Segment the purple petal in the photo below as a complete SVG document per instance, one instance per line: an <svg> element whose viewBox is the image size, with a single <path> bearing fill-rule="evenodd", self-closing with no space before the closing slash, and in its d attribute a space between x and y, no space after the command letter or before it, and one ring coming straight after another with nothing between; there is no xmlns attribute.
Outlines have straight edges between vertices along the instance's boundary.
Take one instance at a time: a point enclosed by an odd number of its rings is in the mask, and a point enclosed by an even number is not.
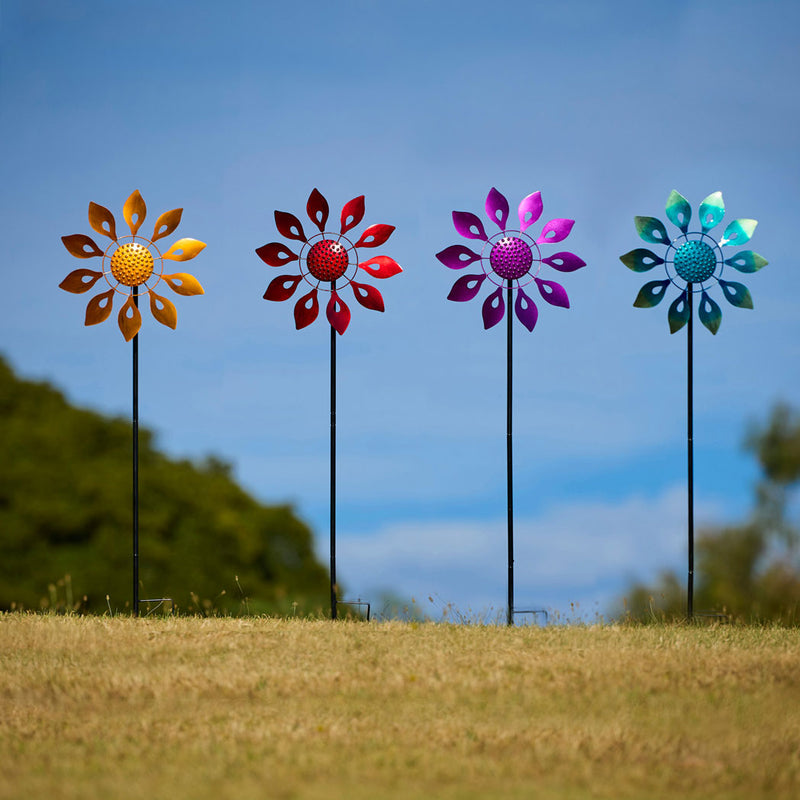
<svg viewBox="0 0 800 800"><path fill-rule="evenodd" d="M453 245L440 252L436 256L444 265L452 269L460 269L480 259L480 255L475 253L467 247L462 245Z"/></svg>
<svg viewBox="0 0 800 800"><path fill-rule="evenodd" d="M542 259L543 263L561 272L572 272L586 265L586 262L574 254L569 252L558 252L552 256Z"/></svg>
<svg viewBox="0 0 800 800"><path fill-rule="evenodd" d="M540 236L536 241L537 244L560 242L567 238L574 225L574 220L566 219L553 219L545 225Z"/></svg>
<svg viewBox="0 0 800 800"><path fill-rule="evenodd" d="M515 304L515 308L516 316L527 329L532 332L536 324L538 317L538 310L534 302L520 289L517 291L517 298Z"/></svg>
<svg viewBox="0 0 800 800"><path fill-rule="evenodd" d="M469 212L452 211L454 226L458 232L466 238L475 239L488 240L488 238L481 221L477 216Z"/></svg>
<svg viewBox="0 0 800 800"><path fill-rule="evenodd" d="M501 322L505 312L505 304L503 298L504 287L498 287L494 292L487 297L483 304L482 311L485 330Z"/></svg>
<svg viewBox="0 0 800 800"><path fill-rule="evenodd" d="M485 206L487 214L499 227L501 231L505 230L509 214L509 205L508 201L503 194L499 192L496 188L492 188L488 194Z"/></svg>
<svg viewBox="0 0 800 800"><path fill-rule="evenodd" d="M541 215L543 210L543 203L541 197L541 192L537 191L523 199L520 204L518 210L521 231L525 231L529 226L537 221Z"/></svg>
<svg viewBox="0 0 800 800"><path fill-rule="evenodd" d="M487 276L484 273L479 275L467 275L463 276L456 281L451 289L447 299L454 301L464 302L473 299L480 289L483 282Z"/></svg>
<svg viewBox="0 0 800 800"><path fill-rule="evenodd" d="M543 299L552 305L565 308L569 308L569 300L566 292L562 286L557 283L536 278L535 281L539 289L541 295Z"/></svg>

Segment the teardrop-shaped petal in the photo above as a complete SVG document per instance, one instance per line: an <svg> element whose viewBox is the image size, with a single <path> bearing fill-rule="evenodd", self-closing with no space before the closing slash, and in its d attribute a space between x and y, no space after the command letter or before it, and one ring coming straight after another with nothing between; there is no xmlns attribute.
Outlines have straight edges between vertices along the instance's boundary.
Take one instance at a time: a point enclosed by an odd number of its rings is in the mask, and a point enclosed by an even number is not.
<svg viewBox="0 0 800 800"><path fill-rule="evenodd" d="M637 231L642 239L650 243L669 245L670 241L668 234L665 227L661 221L654 217L642 216L636 216L634 220Z"/></svg>
<svg viewBox="0 0 800 800"><path fill-rule="evenodd" d="M185 261L193 258L206 247L206 244L198 240L187 238L178 239L161 258L178 261Z"/></svg>
<svg viewBox="0 0 800 800"><path fill-rule="evenodd" d="M537 191L529 195L522 200L518 208L518 213L520 224L520 230L524 232L530 225L538 221L543 211L543 202L541 198L541 192Z"/></svg>
<svg viewBox="0 0 800 800"><path fill-rule="evenodd" d="M180 223L183 209L179 208L164 212L158 218L154 227L154 232L151 241L154 242L173 233Z"/></svg>
<svg viewBox="0 0 800 800"><path fill-rule="evenodd" d="M130 341L138 332L141 327L142 319L138 308L134 302L133 296L131 295L120 310L118 316L118 323L121 330L126 341Z"/></svg>
<svg viewBox="0 0 800 800"><path fill-rule="evenodd" d="M59 287L69 292L78 294L83 293L91 289L97 281L102 277L103 273L94 271L87 269L77 269L70 273L65 278L59 285Z"/></svg>
<svg viewBox="0 0 800 800"><path fill-rule="evenodd" d="M395 229L395 227L387 224L377 224L369 226L364 232L354 246L357 247L375 247L379 246L387 241L391 234Z"/></svg>
<svg viewBox="0 0 800 800"><path fill-rule="evenodd" d="M486 274L478 274L474 275L466 275L459 278L452 287L446 299L454 301L463 302L473 299L477 294L486 278Z"/></svg>
<svg viewBox="0 0 800 800"><path fill-rule="evenodd" d="M301 329L309 325L317 318L319 311L318 292L316 287L299 299L295 305L294 310L294 314L296 329Z"/></svg>
<svg viewBox="0 0 800 800"><path fill-rule="evenodd" d="M718 191L713 193L703 200L699 208L699 219L701 223L703 234L709 231L723 219L725 210L722 193Z"/></svg>
<svg viewBox="0 0 800 800"><path fill-rule="evenodd" d="M307 241L301 222L296 216L290 213L276 210L274 213L275 222L279 232L287 238L305 242Z"/></svg>
<svg viewBox="0 0 800 800"><path fill-rule="evenodd" d="M332 291L326 310L326 315L329 322L334 329L341 335L345 332L350 322L351 314L349 308L336 291Z"/></svg>
<svg viewBox="0 0 800 800"><path fill-rule="evenodd" d="M175 306L167 299L150 290L149 292L150 298L150 309L153 316L157 321L166 326L175 329L177 325L177 312Z"/></svg>
<svg viewBox="0 0 800 800"><path fill-rule="evenodd" d="M341 227L340 231L342 235L360 223L364 217L365 209L365 198L363 195L350 200L343 208L341 214Z"/></svg>
<svg viewBox="0 0 800 800"><path fill-rule="evenodd" d="M668 319L670 330L673 334L682 328L689 320L691 312L690 310L687 291L684 290L679 296L670 306L668 313Z"/></svg>
<svg viewBox="0 0 800 800"><path fill-rule="evenodd" d="M383 279L391 277L403 271L399 264L388 256L379 255L357 265L375 278Z"/></svg>
<svg viewBox="0 0 800 800"><path fill-rule="evenodd" d="M716 302L712 299L703 290L698 309L699 318L702 323L712 334L716 334L720 326L722 317L720 308Z"/></svg>
<svg viewBox="0 0 800 800"><path fill-rule="evenodd" d="M436 254L437 259L446 266L452 269L460 269L480 259L480 255L475 253L467 247L462 245L453 245Z"/></svg>
<svg viewBox="0 0 800 800"><path fill-rule="evenodd" d="M725 260L725 264L731 266L741 272L746 273L753 273L759 270L768 264L767 260L753 251L748 250L746 251L740 251L730 258Z"/></svg>
<svg viewBox="0 0 800 800"><path fill-rule="evenodd" d="M539 237L536 241L537 244L550 243L556 243L562 241L567 238L574 225L574 220L568 219L553 219L545 225Z"/></svg>
<svg viewBox="0 0 800 800"><path fill-rule="evenodd" d="M130 228L132 235L135 236L146 216L146 205L140 193L136 189L126 201L123 208L123 215Z"/></svg>
<svg viewBox="0 0 800 800"><path fill-rule="evenodd" d="M82 234L74 234L67 236L62 236L61 238L67 250L75 257L82 258L98 257L103 255L103 252L90 237Z"/></svg>
<svg viewBox="0 0 800 800"><path fill-rule="evenodd" d="M485 205L485 209L488 216L497 224L501 231L505 230L509 214L509 203L505 196L495 188L492 188L487 197Z"/></svg>
<svg viewBox="0 0 800 800"><path fill-rule="evenodd" d="M688 201L679 193L674 189L669 196L666 205L666 214L669 220L675 225L680 228L683 233L687 234L692 213L691 207Z"/></svg>
<svg viewBox="0 0 800 800"><path fill-rule="evenodd" d="M273 242L256 249L257 255L266 263L271 266L278 267L299 259L299 256L280 243Z"/></svg>
<svg viewBox="0 0 800 800"><path fill-rule="evenodd" d="M108 237L116 242L115 218L110 210L96 203L89 202L88 216L90 224L95 231Z"/></svg>
<svg viewBox="0 0 800 800"><path fill-rule="evenodd" d="M744 244L751 239L758 222L753 219L738 219L731 222L726 228L722 238L719 243L720 246L733 245L738 246Z"/></svg>
<svg viewBox="0 0 800 800"><path fill-rule="evenodd" d="M568 296L564 288L559 284L555 282L535 278L535 282L543 299L552 305L565 308L569 308L569 301Z"/></svg>
<svg viewBox="0 0 800 800"><path fill-rule="evenodd" d="M186 273L175 273L169 275L165 274L160 277L165 280L172 290L178 294L185 296L192 296L204 294L204 290L201 284L193 275Z"/></svg>
<svg viewBox="0 0 800 800"><path fill-rule="evenodd" d="M561 251L547 258L542 259L542 262L554 269L561 272L572 272L586 266L586 262L571 252Z"/></svg>
<svg viewBox="0 0 800 800"><path fill-rule="evenodd" d="M284 301L292 297L303 277L302 275L283 275L277 277L272 280L263 296L265 300L278 301Z"/></svg>
<svg viewBox="0 0 800 800"><path fill-rule="evenodd" d="M648 249L642 248L637 248L621 256L620 259L628 268L636 272L645 272L653 268L658 265L663 264L664 260Z"/></svg>
<svg viewBox="0 0 800 800"><path fill-rule="evenodd" d="M738 307L751 309L754 307L751 295L747 287L740 283L736 282L729 282L720 279L719 283L727 300L733 305Z"/></svg>
<svg viewBox="0 0 800 800"><path fill-rule="evenodd" d="M672 281L668 279L660 281L655 281L649 282L642 286L633 304L636 308L649 308L654 307L662 301L665 295L666 289Z"/></svg>
<svg viewBox="0 0 800 800"><path fill-rule="evenodd" d="M458 233L466 238L483 240L487 242L488 238L481 220L474 214L470 212L453 211L452 214L454 225Z"/></svg>
<svg viewBox="0 0 800 800"><path fill-rule="evenodd" d="M86 326L97 324L106 320L112 311L114 294L115 294L114 288L109 290L94 297L90 300L86 308L85 321Z"/></svg>
<svg viewBox="0 0 800 800"><path fill-rule="evenodd" d="M315 188L311 193L307 202L307 213L309 217L317 226L320 232L324 232L329 213L329 207L327 201L321 193Z"/></svg>
<svg viewBox="0 0 800 800"><path fill-rule="evenodd" d="M538 317L538 310L533 300L526 295L521 289L518 289L515 305L515 312L517 317L520 321L528 330L532 332L536 324Z"/></svg>
<svg viewBox="0 0 800 800"><path fill-rule="evenodd" d="M488 329L499 323L502 319L505 311L505 303L503 297L504 287L498 287L495 291L490 294L485 300L482 307L482 314L485 329Z"/></svg>
<svg viewBox="0 0 800 800"><path fill-rule="evenodd" d="M351 280L350 284L353 290L356 300L363 306L371 310L383 312L385 309L384 302L381 294L375 287L365 284L361 284Z"/></svg>

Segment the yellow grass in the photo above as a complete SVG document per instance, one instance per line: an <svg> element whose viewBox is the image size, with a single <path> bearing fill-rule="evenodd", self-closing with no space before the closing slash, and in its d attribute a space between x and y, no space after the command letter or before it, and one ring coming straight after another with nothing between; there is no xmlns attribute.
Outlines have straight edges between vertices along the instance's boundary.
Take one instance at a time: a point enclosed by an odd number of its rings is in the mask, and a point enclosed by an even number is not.
<svg viewBox="0 0 800 800"><path fill-rule="evenodd" d="M800 634L797 630L733 627L576 627L524 628L261 619L150 619L0 615L0 798L173 800L375 798L691 798L795 798L800 796Z"/></svg>

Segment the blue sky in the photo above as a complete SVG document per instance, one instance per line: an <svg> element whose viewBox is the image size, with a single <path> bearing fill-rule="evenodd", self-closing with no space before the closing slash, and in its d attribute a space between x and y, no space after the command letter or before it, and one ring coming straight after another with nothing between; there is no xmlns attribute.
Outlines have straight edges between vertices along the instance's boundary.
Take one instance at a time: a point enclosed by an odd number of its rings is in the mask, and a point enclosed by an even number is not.
<svg viewBox="0 0 800 800"><path fill-rule="evenodd" d="M204 240L208 247L186 266L206 287L204 297L176 298L178 329L168 331L146 313L140 340L140 415L172 455L200 458L212 452L234 463L236 477L264 502L290 502L313 527L327 560L328 466L328 330L323 320L296 332L289 303L268 303L261 296L277 271L256 258L254 248L278 239L273 210L303 214L310 189L320 188L335 215L347 199L366 194L366 223L385 222L398 228L384 248L405 270L382 284L385 315L353 305L353 321L338 343L338 485L339 575L352 595L376 600L384 590L477 611L505 603L505 329L483 330L479 300L457 305L445 299L456 276L434 254L459 240L450 220L453 209L480 213L493 185L512 202L540 189L545 215L577 220L565 246L587 261L587 268L560 276L572 302L569 311L542 303L534 333L515 325L516 595L521 605L605 611L633 577L650 579L663 567L685 568L685 331L670 336L664 304L650 311L631 307L644 277L625 269L618 256L642 244L633 225L634 214L660 217L673 187L696 207L711 191L722 190L730 218L759 219L751 247L770 260L767 269L741 278L754 295L754 312L723 305L723 326L715 338L698 325L695 340L696 513L700 523L742 519L749 509L756 466L740 446L745 428L780 399L800 403L800 275L794 255L799 182L798 5L790 2L495 2L141 2L134 4L5 0L0 11L0 125L4 147L0 217L3 241L0 349L23 376L53 381L74 403L123 416L130 415L130 352L113 320L85 329L85 300L57 289L64 275L80 266L59 241L67 233L92 233L85 212L90 200L110 208L120 222L124 200L138 188L148 204L148 222L170 208L185 208L178 234Z"/></svg>

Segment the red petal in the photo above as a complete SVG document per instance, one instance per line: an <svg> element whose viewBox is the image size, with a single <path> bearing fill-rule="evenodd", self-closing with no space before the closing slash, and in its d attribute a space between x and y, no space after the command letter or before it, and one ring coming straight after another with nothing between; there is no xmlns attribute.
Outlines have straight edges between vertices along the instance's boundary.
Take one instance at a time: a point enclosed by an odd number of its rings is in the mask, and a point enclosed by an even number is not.
<svg viewBox="0 0 800 800"><path fill-rule="evenodd" d="M396 227L384 224L376 224L367 228L363 233L358 242L356 242L355 247L376 247L386 242Z"/></svg>
<svg viewBox="0 0 800 800"><path fill-rule="evenodd" d="M341 214L341 234L344 234L362 221L365 211L365 199L363 195L348 202L344 207ZM352 221L348 222L349 218Z"/></svg>
<svg viewBox="0 0 800 800"><path fill-rule="evenodd" d="M375 278L383 279L391 277L402 272L402 268L390 257L380 255L359 264L359 268L363 269L368 273Z"/></svg>
<svg viewBox="0 0 800 800"><path fill-rule="evenodd" d="M378 290L372 286L351 281L351 285L356 299L361 305L369 309L382 312L385 310L384 302L382 296Z"/></svg>
<svg viewBox="0 0 800 800"><path fill-rule="evenodd" d="M263 297L268 300L275 301L283 301L288 299L293 295L302 279L302 275L293 276L291 275L282 275L272 280L267 289Z"/></svg>
<svg viewBox="0 0 800 800"><path fill-rule="evenodd" d="M281 243L269 243L255 250L257 254L267 265L278 267L299 259L299 257Z"/></svg>
<svg viewBox="0 0 800 800"><path fill-rule="evenodd" d="M276 225L280 233L287 238L305 242L307 241L301 222L293 214L276 210L274 213Z"/></svg>
<svg viewBox="0 0 800 800"><path fill-rule="evenodd" d="M294 315L296 327L299 330L311 324L317 318L319 311L319 304L317 294L317 289L312 289L311 291L299 299L294 308Z"/></svg>
<svg viewBox="0 0 800 800"><path fill-rule="evenodd" d="M321 232L324 232L329 212L329 207L327 202L323 195L315 188L310 195L307 204L307 212L309 217L317 226Z"/></svg>
<svg viewBox="0 0 800 800"><path fill-rule="evenodd" d="M327 305L326 313L328 320L333 328L341 335L345 332L349 324L351 317L351 313L348 307L335 291L331 291L331 296Z"/></svg>

